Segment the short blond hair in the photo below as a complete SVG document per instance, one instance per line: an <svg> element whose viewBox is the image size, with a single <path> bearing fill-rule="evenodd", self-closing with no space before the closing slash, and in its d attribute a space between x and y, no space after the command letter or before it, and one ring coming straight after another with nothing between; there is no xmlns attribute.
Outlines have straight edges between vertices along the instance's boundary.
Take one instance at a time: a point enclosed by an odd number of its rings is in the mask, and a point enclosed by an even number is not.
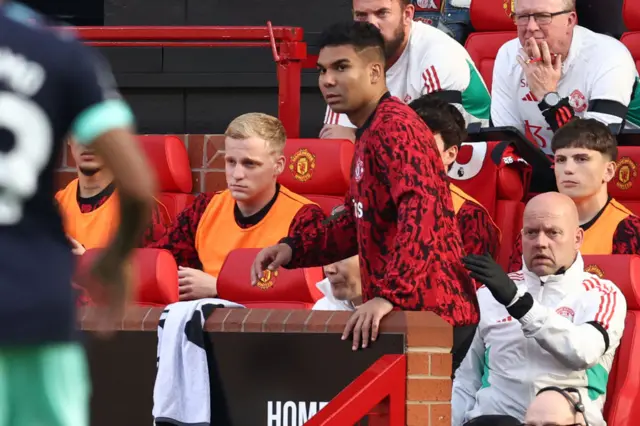
<svg viewBox="0 0 640 426"><path fill-rule="evenodd" d="M235 139L247 139L252 137L256 137L264 140L272 150L280 154L283 152L286 140L286 132L284 126L278 118L262 113L248 113L235 118L228 126L224 134L227 137Z"/></svg>

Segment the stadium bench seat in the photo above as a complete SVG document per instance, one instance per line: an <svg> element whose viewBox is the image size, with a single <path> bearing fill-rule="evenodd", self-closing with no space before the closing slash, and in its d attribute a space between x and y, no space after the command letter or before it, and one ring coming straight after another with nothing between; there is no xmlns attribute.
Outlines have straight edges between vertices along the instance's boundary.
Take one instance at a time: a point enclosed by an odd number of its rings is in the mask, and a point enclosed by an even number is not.
<svg viewBox="0 0 640 426"><path fill-rule="evenodd" d="M157 198L167 209L169 216L169 222L172 222L175 218L195 197L191 194L193 185L190 165L187 151L182 141L175 136L163 135L147 135L138 137L142 147L155 171L157 177L159 194Z"/></svg>
<svg viewBox="0 0 640 426"><path fill-rule="evenodd" d="M618 148L618 155L617 166L614 178L608 185L608 190L610 195L637 215L640 215L640 180L638 180L638 167L640 167L640 147L636 146L623 146Z"/></svg>
<svg viewBox="0 0 640 426"><path fill-rule="evenodd" d="M637 68L640 69L640 3L636 0L625 0L623 4L623 19L628 32L625 32L622 36L620 40L628 49L634 59Z"/></svg>
<svg viewBox="0 0 640 426"><path fill-rule="evenodd" d="M321 267L288 270L281 268L274 273L265 273L259 283L255 287L251 285L250 272L253 262L260 249L237 249L230 252L222 266L217 282L218 297L238 303L251 308L309 309L323 296L315 284L323 279L323 273Z"/></svg>
<svg viewBox="0 0 640 426"><path fill-rule="evenodd" d="M624 295L627 303L627 314L624 333L617 351L609 378L607 390L607 396L604 411L605 418L609 426L625 426L635 424L640 416L640 360L637 356L640 351L640 256L634 255L584 255L585 270L614 282Z"/></svg>
<svg viewBox="0 0 640 426"><path fill-rule="evenodd" d="M132 294L133 298L132 302L138 305L155 306L164 306L178 301L179 296L178 285L177 265L171 253L165 250L144 248L134 250L132 263L133 273L133 282L134 290ZM91 249L86 251L84 255L79 257L75 274L86 273L96 260L102 249ZM102 298L99 287L89 284L87 291L92 301L98 303Z"/></svg>
<svg viewBox="0 0 640 426"><path fill-rule="evenodd" d="M512 250L515 239L522 226L522 216L524 209L523 200L527 193L531 174L531 169L527 164L517 160L513 146L509 145L506 149L501 149L506 145L499 142L478 142L474 143L464 143L461 148L456 161L448 172L452 182L483 205L488 211L496 224L501 230L502 236L500 253L497 260L502 266L506 267Z"/></svg>
<svg viewBox="0 0 640 426"><path fill-rule="evenodd" d="M473 0L470 7L470 18L474 31L467 39L465 47L475 64L490 91L492 86L493 71L495 59L499 49L503 44L517 36L514 23L510 17L511 9L511 2L507 0Z"/></svg>
<svg viewBox="0 0 640 426"><path fill-rule="evenodd" d="M346 140L304 139L288 139L285 148L286 164L284 172L280 175L278 182L290 190L304 196L318 204L328 216L335 206L344 203L346 193L349 187L351 166L354 150L353 142Z"/></svg>

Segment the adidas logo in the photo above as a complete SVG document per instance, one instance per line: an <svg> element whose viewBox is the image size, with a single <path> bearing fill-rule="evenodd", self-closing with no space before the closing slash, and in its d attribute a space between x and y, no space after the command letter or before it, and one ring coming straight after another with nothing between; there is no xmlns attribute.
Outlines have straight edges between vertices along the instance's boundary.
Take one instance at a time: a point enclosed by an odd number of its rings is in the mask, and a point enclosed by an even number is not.
<svg viewBox="0 0 640 426"><path fill-rule="evenodd" d="M529 93L522 98L522 101L537 101L537 100L530 91Z"/></svg>

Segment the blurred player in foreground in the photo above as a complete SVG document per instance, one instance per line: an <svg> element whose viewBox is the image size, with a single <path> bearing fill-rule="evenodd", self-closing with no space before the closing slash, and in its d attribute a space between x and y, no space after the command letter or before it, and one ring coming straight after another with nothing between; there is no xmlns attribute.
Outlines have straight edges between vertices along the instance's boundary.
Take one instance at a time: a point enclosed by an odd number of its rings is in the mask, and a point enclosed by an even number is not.
<svg viewBox="0 0 640 426"><path fill-rule="evenodd" d="M345 113L358 128L350 189L342 208L327 219L317 206L304 206L294 218L287 237L279 244L265 249L258 254L252 269L252 282L256 282L266 268L274 270L281 266L292 268L329 264L356 254L360 254L363 302L350 319L343 333L344 340L353 332L353 349L364 347L377 338L379 321L393 309L433 311L454 326L459 337L464 329L464 342L471 341L478 318L478 312L475 288L461 261L462 243L456 224L446 173L431 132L414 111L402 101L389 95L385 81L384 41L378 29L370 23L355 22L335 25L326 30L321 37L318 63L320 88L326 101L333 110Z"/></svg>
<svg viewBox="0 0 640 426"><path fill-rule="evenodd" d="M100 316L101 328L106 329L121 319L127 292L126 261L149 221L153 198L154 183L148 166L131 132L133 115L114 87L113 77L89 50L66 34L54 34L53 30L44 27L27 25L7 17L0 7L0 122L3 129L0 135L0 249L4 254L0 259L0 323L4 324L0 332L0 426L85 426L89 424L88 408L90 389L88 371L82 346L76 342L76 320L71 282L74 267L73 258L54 199L53 174L56 160L64 146L65 136L71 132L79 143L92 145L112 171L121 196L120 210L122 221L113 241L94 266L92 275L102 284L111 309Z"/></svg>

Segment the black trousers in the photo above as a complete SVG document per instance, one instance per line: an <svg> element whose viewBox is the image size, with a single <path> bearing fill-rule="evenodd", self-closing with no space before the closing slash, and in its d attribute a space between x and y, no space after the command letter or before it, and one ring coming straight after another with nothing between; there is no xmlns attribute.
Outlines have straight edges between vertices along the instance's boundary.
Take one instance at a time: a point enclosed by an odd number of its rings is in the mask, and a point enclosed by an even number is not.
<svg viewBox="0 0 640 426"><path fill-rule="evenodd" d="M519 426L523 424L521 421L513 417L506 415L483 415L470 420L462 426Z"/></svg>
<svg viewBox="0 0 640 426"><path fill-rule="evenodd" d="M469 349L473 339L477 325L464 326L454 327L453 334L452 361L452 379L454 378L456 370L460 365Z"/></svg>

